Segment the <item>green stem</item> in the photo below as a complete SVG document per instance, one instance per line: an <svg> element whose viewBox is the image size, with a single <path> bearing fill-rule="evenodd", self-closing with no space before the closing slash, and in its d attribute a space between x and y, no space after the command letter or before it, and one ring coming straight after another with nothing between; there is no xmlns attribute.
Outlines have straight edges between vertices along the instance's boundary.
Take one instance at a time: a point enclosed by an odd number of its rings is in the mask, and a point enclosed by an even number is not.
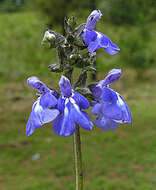
<svg viewBox="0 0 156 190"><path fill-rule="evenodd" d="M83 176L82 161L81 146L80 131L79 127L80 126L76 125L76 130L73 136L73 144L74 154L75 170L75 178L76 190L83 190Z"/></svg>
<svg viewBox="0 0 156 190"><path fill-rule="evenodd" d="M60 67L60 68L63 72L64 64L64 57L63 48L62 47L58 47L57 49L58 51L58 55Z"/></svg>

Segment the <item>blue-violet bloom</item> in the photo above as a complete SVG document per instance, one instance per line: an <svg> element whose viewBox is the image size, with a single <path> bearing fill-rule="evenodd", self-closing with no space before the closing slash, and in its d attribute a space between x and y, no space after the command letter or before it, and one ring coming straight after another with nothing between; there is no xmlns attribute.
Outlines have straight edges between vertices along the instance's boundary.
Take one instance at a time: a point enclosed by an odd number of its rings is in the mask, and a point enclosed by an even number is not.
<svg viewBox="0 0 156 190"><path fill-rule="evenodd" d="M32 111L30 115L29 119L27 123L26 130L26 135L28 136L32 134L36 128L40 128L43 124L48 123L54 120L59 114L59 110L53 108L56 106L57 102L57 98L55 96L56 94L57 93L51 90L43 83L36 77L29 77L27 81L28 85L29 85L39 91L41 94L34 103L32 107Z"/></svg>
<svg viewBox="0 0 156 190"><path fill-rule="evenodd" d="M112 130L116 129L120 122L121 123L132 123L132 119L130 111L128 105L120 95L120 94L108 87L108 85L116 81L118 81L122 73L121 69L112 69L104 80L98 82L91 90L96 100L94 103L92 111L93 115L97 115L97 117L95 120L95 125L100 128L104 130Z"/></svg>
<svg viewBox="0 0 156 190"><path fill-rule="evenodd" d="M58 100L57 108L58 108L61 114L60 115L55 121L53 125L53 129L56 134L60 136L70 136L74 133L76 128L75 123L76 123L84 129L87 130L91 130L93 126L93 124L90 119L88 114L80 109L88 109L90 106L88 101L85 97L78 93L73 90L72 89L70 82L65 76L62 76L59 83L60 88L62 93L59 99Z"/></svg>
<svg viewBox="0 0 156 190"><path fill-rule="evenodd" d="M87 20L87 22L85 28L81 34L81 38L82 38L86 46L87 44L88 48L88 51L91 53L95 52L96 50L100 48L104 48L107 53L111 55L114 55L120 51L120 48L116 45L105 35L95 30L94 29L97 21L101 18L102 14L100 10L94 10L89 16Z"/></svg>

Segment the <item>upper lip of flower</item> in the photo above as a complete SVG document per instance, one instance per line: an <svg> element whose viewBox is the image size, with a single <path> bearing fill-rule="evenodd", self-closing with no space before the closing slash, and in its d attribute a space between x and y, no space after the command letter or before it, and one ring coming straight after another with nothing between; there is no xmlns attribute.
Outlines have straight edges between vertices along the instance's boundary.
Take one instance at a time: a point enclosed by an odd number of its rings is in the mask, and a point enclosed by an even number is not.
<svg viewBox="0 0 156 190"><path fill-rule="evenodd" d="M65 76L62 76L60 80L59 85L63 95L66 97L70 97L72 94L72 90L70 82Z"/></svg>
<svg viewBox="0 0 156 190"><path fill-rule="evenodd" d="M92 11L87 20L86 26L86 30L87 29L92 31L94 28L97 21L101 18L102 14L100 10L96 10Z"/></svg>
<svg viewBox="0 0 156 190"><path fill-rule="evenodd" d="M92 12L89 17L93 17L92 16L97 19L98 18L97 22L100 18L101 18L102 14L100 10L96 10L92 11Z"/></svg>

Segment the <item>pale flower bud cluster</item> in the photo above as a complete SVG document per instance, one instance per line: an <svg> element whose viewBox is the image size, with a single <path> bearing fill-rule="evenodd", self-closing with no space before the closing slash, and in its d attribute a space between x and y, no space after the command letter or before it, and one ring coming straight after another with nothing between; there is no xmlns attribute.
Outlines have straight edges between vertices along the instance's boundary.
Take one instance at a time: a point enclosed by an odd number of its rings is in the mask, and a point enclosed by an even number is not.
<svg viewBox="0 0 156 190"><path fill-rule="evenodd" d="M42 42L43 45L45 42L49 42L55 40L56 37L55 36L51 31L47 30L44 35Z"/></svg>

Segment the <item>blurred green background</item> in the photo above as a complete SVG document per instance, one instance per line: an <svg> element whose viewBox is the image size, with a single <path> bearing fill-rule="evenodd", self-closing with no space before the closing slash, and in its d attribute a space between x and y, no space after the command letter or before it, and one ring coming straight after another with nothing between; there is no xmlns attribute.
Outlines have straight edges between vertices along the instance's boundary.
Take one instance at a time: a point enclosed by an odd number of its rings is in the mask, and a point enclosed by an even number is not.
<svg viewBox="0 0 156 190"><path fill-rule="evenodd" d="M100 31L110 37L111 40L119 46L121 50L119 54L112 56L108 55L101 49L97 51L98 56L96 64L98 69L97 80L104 78L109 70L113 68L123 68L123 74L120 81L111 86L121 94L128 104L131 110L133 118L133 128L129 125L121 125L114 131L102 131L96 127L91 131L87 131L81 130L85 181L85 189L94 190L155 190L156 184L156 83L156 36L156 4L155 0L112 0L108 1L104 0L78 0L80 1L72 0L67 1L55 0L0 0L0 190L73 190L74 186L72 141L72 137L64 138L55 135L52 129L52 124L46 125L38 130L30 137L25 137L25 128L31 109L32 104L36 97L33 89L27 86L26 79L33 75L37 76L48 85L52 87L58 88L59 74L53 74L48 71L48 65L56 62L57 58L55 50L50 50L41 46L41 41L46 28L50 28L59 32L62 31L62 25L63 17L73 15L77 16L78 20L78 24L85 22L90 12L94 9L101 9L103 16L95 27Z"/></svg>

